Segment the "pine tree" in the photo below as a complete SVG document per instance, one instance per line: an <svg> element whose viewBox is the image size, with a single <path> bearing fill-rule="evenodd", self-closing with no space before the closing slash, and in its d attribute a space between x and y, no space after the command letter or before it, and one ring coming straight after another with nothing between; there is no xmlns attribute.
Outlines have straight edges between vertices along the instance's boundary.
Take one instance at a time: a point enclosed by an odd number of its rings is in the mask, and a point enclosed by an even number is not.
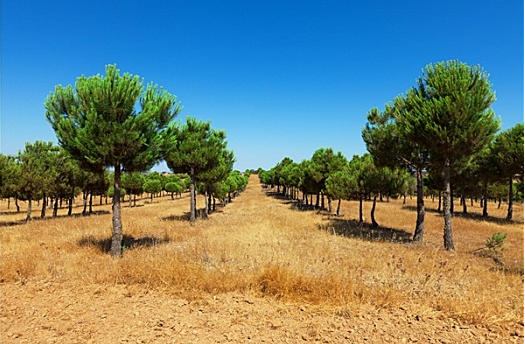
<svg viewBox="0 0 525 344"><path fill-rule="evenodd" d="M513 185L516 178L523 180L524 158L524 127L523 123L518 123L513 127L498 134L494 142L492 149L496 163L498 172L499 175L506 180L509 186L507 220L511 220L513 215L513 208L512 210L514 196Z"/></svg>
<svg viewBox="0 0 525 344"><path fill-rule="evenodd" d="M122 75L115 65L107 65L104 76L99 75L88 77L82 76L76 79L75 87L70 85L65 87L58 85L45 101L46 116L56 133L59 144L86 168L96 171L101 171L108 166L114 169L113 228L111 251L112 257L122 257L122 226L120 196L122 171L140 171L150 169L159 159L161 140L160 134L179 112L181 108L175 97L151 83L145 88L139 77L126 73Z"/></svg>
<svg viewBox="0 0 525 344"><path fill-rule="evenodd" d="M444 210L444 245L447 250L455 250L454 246L451 215L451 166L460 166L465 163L477 152L486 146L490 142L499 128L500 124L490 106L495 101L495 95L488 80L488 74L476 65L472 67L455 60L427 65L423 76L419 78L417 87L410 90L407 95L407 101L411 108L410 115L399 118L398 122L404 136L416 143L429 150L433 159L440 161L444 177L443 206Z"/></svg>
<svg viewBox="0 0 525 344"><path fill-rule="evenodd" d="M27 201L27 210L26 221L32 220L32 201L38 199L42 199L46 198L46 193L49 189L52 180L55 173L53 163L53 157L58 151L58 147L53 146L51 142L36 141L34 144L26 143L24 151L20 152L17 158L20 165L20 173L18 183L18 191L20 198ZM45 209L45 201L43 201L43 209ZM42 212L42 217L45 217L45 212Z"/></svg>
<svg viewBox="0 0 525 344"><path fill-rule="evenodd" d="M166 162L171 171L175 173L187 173L190 177L190 221L193 223L196 219L196 185L199 175L210 171L220 164L221 154L226 148L226 132L212 129L210 122L205 122L199 121L192 117L188 117L185 124L171 125L166 131L164 135L164 144L163 155Z"/></svg>
<svg viewBox="0 0 525 344"><path fill-rule="evenodd" d="M429 156L428 151L419 144L404 136L398 125L398 120L406 116L411 116L411 108L403 96L398 96L393 102L386 105L384 112L381 113L377 108L370 110L367 116L368 122L362 132L362 136L369 152L374 158L375 164L379 166L386 166L392 168L403 166L416 176L417 204L417 215L413 241L422 241L424 236L425 207L423 189L423 171L429 166Z"/></svg>

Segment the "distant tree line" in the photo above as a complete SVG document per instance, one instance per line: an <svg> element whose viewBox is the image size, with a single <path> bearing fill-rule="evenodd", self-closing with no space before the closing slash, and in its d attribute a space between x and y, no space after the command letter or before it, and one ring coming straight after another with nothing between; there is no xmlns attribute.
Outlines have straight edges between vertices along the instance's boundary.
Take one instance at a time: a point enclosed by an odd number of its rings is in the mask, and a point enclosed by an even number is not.
<svg viewBox="0 0 525 344"><path fill-rule="evenodd" d="M360 200L359 221L362 222L362 202L365 197L373 200L371 216L372 225L377 226L374 215L377 197L406 195L409 190L415 188L417 197L417 211L414 241L423 241L425 209L424 196L439 197L439 208L444 218L444 245L447 250L454 250L451 215L453 211L452 197L459 197L465 213L467 212L467 198L479 200L483 209L483 216L488 216L487 203L490 199L497 200L508 199L507 220L512 220L513 200L523 200L524 130L523 122L500 133L500 122L491 108L496 96L486 74L480 66L469 66L454 60L425 66L423 77L418 78L417 85L387 104L382 112L374 107L367 115L368 122L361 132L369 154L354 157L347 162L341 153L334 154L332 149L321 149L315 152L311 159L297 163L286 157L269 171L261 171L260 178L263 183L277 186L279 191L297 199L297 191L302 191L300 206L309 205L308 196L316 195L315 208L325 209L323 201L326 195L331 212L331 200L356 199Z"/></svg>

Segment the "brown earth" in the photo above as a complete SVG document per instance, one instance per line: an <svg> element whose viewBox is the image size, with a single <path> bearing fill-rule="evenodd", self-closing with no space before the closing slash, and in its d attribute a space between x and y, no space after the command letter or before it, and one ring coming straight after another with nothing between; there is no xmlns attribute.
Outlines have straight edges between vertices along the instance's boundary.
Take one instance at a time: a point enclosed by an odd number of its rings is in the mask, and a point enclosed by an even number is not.
<svg viewBox="0 0 525 344"><path fill-rule="evenodd" d="M480 324L462 323L461 317L423 307L413 308L402 305L375 308L372 303L341 306L321 303L293 302L268 296L263 297L254 290L212 293L208 292L186 294L161 288L150 288L142 284L80 282L65 278L23 278L19 280L7 279L0 284L0 332L1 343L243 343L300 343L304 342L341 343L523 343L523 323ZM264 195L258 183L245 192L250 194L250 199ZM244 194L220 216L240 211L238 207ZM241 209L246 214L259 211L253 205ZM263 201L274 207L281 201L267 198ZM2 271L2 276L7 276L7 271Z"/></svg>
<svg viewBox="0 0 525 344"><path fill-rule="evenodd" d="M523 334L512 330L495 332L483 327L463 325L453 320L436 316L411 314L402 308L393 310L364 308L356 310L339 310L316 306L288 304L266 298L261 298L235 293L220 294L190 301L159 292L121 285L89 285L79 288L73 285L49 283L31 283L26 285L2 284L1 343L246 343L298 343L302 342L345 343L523 343Z"/></svg>

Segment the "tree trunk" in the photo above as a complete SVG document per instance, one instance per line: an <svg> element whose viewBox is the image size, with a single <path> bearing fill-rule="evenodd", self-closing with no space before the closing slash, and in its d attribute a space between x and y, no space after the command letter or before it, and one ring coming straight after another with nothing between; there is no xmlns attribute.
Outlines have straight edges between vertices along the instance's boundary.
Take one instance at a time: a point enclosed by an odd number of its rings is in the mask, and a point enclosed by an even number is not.
<svg viewBox="0 0 525 344"><path fill-rule="evenodd" d="M72 186L72 190L70 195L68 207L68 216L70 216L72 215L72 211L74 196L74 186Z"/></svg>
<svg viewBox="0 0 525 344"><path fill-rule="evenodd" d="M372 209L371 210L371 217L372 225L375 229L376 228L379 226L375 219L375 210L376 206L377 196L378 195L374 194L373 201Z"/></svg>
<svg viewBox="0 0 525 344"><path fill-rule="evenodd" d="M207 187L208 199L208 206L207 213L210 214L212 213L212 194L210 186Z"/></svg>
<svg viewBox="0 0 525 344"><path fill-rule="evenodd" d="M510 177L509 178L509 187L508 210L506 220L510 221L511 219L512 221L513 213L513 180L512 176Z"/></svg>
<svg viewBox="0 0 525 344"><path fill-rule="evenodd" d="M43 194L42 203L41 213L40 217L43 218L45 218L46 215L47 199L45 191Z"/></svg>
<svg viewBox="0 0 525 344"><path fill-rule="evenodd" d="M450 203L450 209L451 217L454 213L454 203L453 188L451 184L450 186L450 191L449 195L450 199L449 205Z"/></svg>
<svg viewBox="0 0 525 344"><path fill-rule="evenodd" d="M130 192L129 197L129 206L131 209L132 205L132 195Z"/></svg>
<svg viewBox="0 0 525 344"><path fill-rule="evenodd" d="M20 207L18 203L18 198L15 197L15 205L17 209L17 212L20 212Z"/></svg>
<svg viewBox="0 0 525 344"><path fill-rule="evenodd" d="M196 215L195 196L195 174L193 166L191 169L191 173L190 194L190 223L194 223L196 219Z"/></svg>
<svg viewBox="0 0 525 344"><path fill-rule="evenodd" d="M53 210L53 217L57 217L58 207L58 203L59 201L57 196L55 199Z"/></svg>
<svg viewBox="0 0 525 344"><path fill-rule="evenodd" d="M463 207L463 214L467 214L468 211L467 208L465 193L466 192L462 191L461 200Z"/></svg>
<svg viewBox="0 0 525 344"><path fill-rule="evenodd" d="M26 218L25 220L26 222L31 221L31 215L32 201L32 197L29 197L27 201L28 202Z"/></svg>
<svg viewBox="0 0 525 344"><path fill-rule="evenodd" d="M121 167L120 163L115 165L114 172L114 191L112 208L113 212L112 219L113 224L113 228L111 246L111 256L114 258L122 258L122 230L121 207L121 200L120 196L121 184Z"/></svg>
<svg viewBox="0 0 525 344"><path fill-rule="evenodd" d="M85 192L83 192L83 208L82 215L86 215L87 213L87 193Z"/></svg>
<svg viewBox="0 0 525 344"><path fill-rule="evenodd" d="M332 205L331 198L329 197L327 197L328 201L328 210L331 215L332 213Z"/></svg>
<svg viewBox="0 0 525 344"><path fill-rule="evenodd" d="M208 212L209 203L208 202L208 196L207 192L205 192L204 197L205 206L204 209L204 215L203 213L204 218L207 218Z"/></svg>
<svg viewBox="0 0 525 344"><path fill-rule="evenodd" d="M483 211L482 215L483 217L487 217L488 216L487 205L487 195L488 183L486 182L484 182L483 192L483 196L482 200L483 204Z"/></svg>
<svg viewBox="0 0 525 344"><path fill-rule="evenodd" d="M451 216L451 198L450 175L450 163L448 158L449 157L445 158L444 173L444 186L443 199L444 221L444 246L446 250L453 251L455 250L453 239L453 232Z"/></svg>
<svg viewBox="0 0 525 344"><path fill-rule="evenodd" d="M416 168L416 178L417 184L416 182L417 194L417 213L416 226L413 238L413 241L422 241L424 236L425 207L424 202L424 197L423 193L424 189L423 182L422 170L420 168Z"/></svg>
<svg viewBox="0 0 525 344"><path fill-rule="evenodd" d="M439 192L438 199L438 206L437 211L440 212L441 212L442 200L442 193L441 191L437 191Z"/></svg>
<svg viewBox="0 0 525 344"><path fill-rule="evenodd" d="M338 202L337 211L336 209L336 214L339 218L340 212L341 198L340 200L339 198Z"/></svg>
<svg viewBox="0 0 525 344"><path fill-rule="evenodd" d="M363 215L363 206L362 208L363 202L363 196L361 193L359 196L359 223L363 223L364 222Z"/></svg>
<svg viewBox="0 0 525 344"><path fill-rule="evenodd" d="M89 205L89 214L92 214L93 212L92 206L93 194L94 193L90 192Z"/></svg>

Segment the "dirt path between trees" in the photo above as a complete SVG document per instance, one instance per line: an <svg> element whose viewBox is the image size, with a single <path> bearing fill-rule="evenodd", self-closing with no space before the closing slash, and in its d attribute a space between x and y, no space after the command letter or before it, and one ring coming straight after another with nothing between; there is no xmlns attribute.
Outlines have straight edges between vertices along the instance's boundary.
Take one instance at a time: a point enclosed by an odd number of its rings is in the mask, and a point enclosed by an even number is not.
<svg viewBox="0 0 525 344"><path fill-rule="evenodd" d="M503 328L495 331L482 327L460 324L456 320L444 318L438 314L413 314L401 307L393 309L373 309L367 306L350 309L287 303L277 300L238 293L229 293L183 298L158 290L150 290L137 285L110 285L88 284L80 286L74 282L59 283L54 281L27 281L23 283L4 283L0 284L1 304L1 343L240 343L455 343L523 343L523 326L519 332L511 328ZM261 197L262 192L258 190L244 197ZM258 211L252 207L241 211ZM232 207L228 212L234 212L236 208Z"/></svg>

